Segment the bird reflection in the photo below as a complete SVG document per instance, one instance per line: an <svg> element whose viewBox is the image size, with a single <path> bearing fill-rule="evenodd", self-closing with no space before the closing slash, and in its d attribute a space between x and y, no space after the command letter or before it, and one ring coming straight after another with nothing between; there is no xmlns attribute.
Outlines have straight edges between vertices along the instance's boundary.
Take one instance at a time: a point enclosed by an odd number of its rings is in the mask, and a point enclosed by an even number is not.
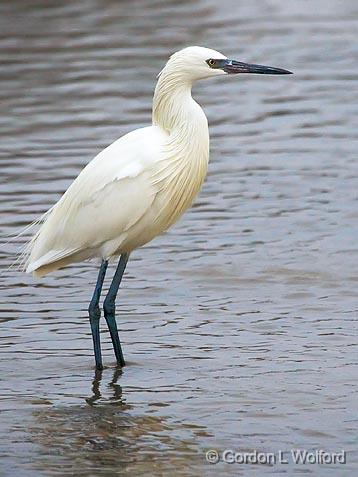
<svg viewBox="0 0 358 477"><path fill-rule="evenodd" d="M191 423L172 422L163 414L158 401L154 409L147 402L128 405L122 395L122 388L118 383L122 373L119 367L114 370L96 371L92 380L90 396L86 400L87 405L83 405L83 400L73 405L41 406L33 411L33 418L26 430L31 442L38 451L31 459L32 465L36 466L36 472L42 471L47 475L55 473L59 465L71 469L62 475L92 475L98 468L103 476L113 476L113 469L118 470L118 475L173 475L172 469L175 465L175 477L192 475L193 466L201 467L204 458L198 450L194 433L206 431ZM53 455L58 459L54 464Z"/></svg>
<svg viewBox="0 0 358 477"><path fill-rule="evenodd" d="M112 379L108 384L108 388L112 390L112 396L108 399L114 404L124 405L125 404L122 397L122 388L117 382L119 378L122 374L122 369L118 367L119 368L115 368ZM102 397L101 389L100 391L103 371L96 368L94 378L92 382L92 396L86 398L86 402L91 406L94 406Z"/></svg>

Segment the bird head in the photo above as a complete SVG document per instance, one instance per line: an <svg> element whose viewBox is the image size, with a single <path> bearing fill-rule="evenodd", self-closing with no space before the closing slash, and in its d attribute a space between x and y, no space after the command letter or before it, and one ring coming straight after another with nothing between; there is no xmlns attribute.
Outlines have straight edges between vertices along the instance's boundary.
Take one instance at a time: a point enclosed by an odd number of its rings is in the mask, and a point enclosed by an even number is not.
<svg viewBox="0 0 358 477"><path fill-rule="evenodd" d="M287 74L292 74L290 71L279 68L241 62L233 59L229 59L218 51L202 47L194 46L190 46L179 51L173 54L168 61L163 71L178 74L189 81L193 81L204 78L222 75L240 74L249 73L278 75Z"/></svg>

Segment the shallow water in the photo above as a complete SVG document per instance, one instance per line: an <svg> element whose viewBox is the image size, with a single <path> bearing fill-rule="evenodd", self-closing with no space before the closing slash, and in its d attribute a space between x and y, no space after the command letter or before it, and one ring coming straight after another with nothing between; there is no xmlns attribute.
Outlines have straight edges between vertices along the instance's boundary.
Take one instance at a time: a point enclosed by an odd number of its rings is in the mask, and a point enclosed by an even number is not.
<svg viewBox="0 0 358 477"><path fill-rule="evenodd" d="M0 44L2 63L0 78L1 132L0 236L16 232L44 212L55 202L81 169L99 150L124 133L148 123L155 77L169 53L191 43L212 47L238 59L291 69L296 75L287 77L220 78L198 84L193 92L209 117L211 132L211 161L208 179L193 209L168 233L132 255L118 300L118 322L128 365L123 372L116 370L108 332L103 324L102 345L106 367L102 374L94 372L91 337L86 311L97 273L94 264L79 264L38 281L22 273L5 270L0 277L0 411L0 473L1 477L149 475L189 476L206 475L328 475L353 475L357 470L357 382L356 378L357 258L357 147L358 3L353 0L287 2L283 0L240 2L232 0L172 1L123 1L39 2L4 0L0 6ZM206 464L205 451L228 448L240 451L285 452L289 463L272 465ZM346 465L294 465L288 451L293 448L348 452ZM27 235L0 249L1 267L6 270Z"/></svg>

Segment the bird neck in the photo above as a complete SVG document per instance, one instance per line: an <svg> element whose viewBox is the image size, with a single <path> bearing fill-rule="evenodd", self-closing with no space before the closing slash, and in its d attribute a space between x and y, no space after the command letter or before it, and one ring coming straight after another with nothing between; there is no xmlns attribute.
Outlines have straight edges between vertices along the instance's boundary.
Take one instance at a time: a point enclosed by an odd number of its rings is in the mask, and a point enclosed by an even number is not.
<svg viewBox="0 0 358 477"><path fill-rule="evenodd" d="M155 90L153 101L153 110L152 117L153 125L159 126L162 129L173 139L178 138L182 145L194 141L196 144L199 139L202 146L208 150L209 139L207 119L201 108L193 99L191 94L192 84L191 80L164 68L159 77Z"/></svg>
<svg viewBox="0 0 358 477"><path fill-rule="evenodd" d="M207 172L209 156L209 136L207 119L202 109L193 99L191 95L192 82L184 80L183 76L168 73L165 68L160 75L154 94L153 105L153 124L164 131L167 139L162 143L163 161L158 162L158 172L156 176L157 184L162 184L160 191L164 196L163 200L166 219L165 229L169 227L190 205L199 191Z"/></svg>

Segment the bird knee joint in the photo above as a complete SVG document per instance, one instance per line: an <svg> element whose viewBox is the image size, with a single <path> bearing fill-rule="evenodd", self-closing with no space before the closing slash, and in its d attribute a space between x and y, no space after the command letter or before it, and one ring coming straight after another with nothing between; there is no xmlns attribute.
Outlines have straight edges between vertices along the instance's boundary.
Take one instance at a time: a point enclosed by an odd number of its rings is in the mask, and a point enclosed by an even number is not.
<svg viewBox="0 0 358 477"><path fill-rule="evenodd" d="M98 304L96 305L94 305L90 304L88 310L90 318L99 319L101 314L101 312Z"/></svg>
<svg viewBox="0 0 358 477"><path fill-rule="evenodd" d="M104 311L105 315L114 315L115 313L115 303L112 301L107 301L105 300L103 304Z"/></svg>

